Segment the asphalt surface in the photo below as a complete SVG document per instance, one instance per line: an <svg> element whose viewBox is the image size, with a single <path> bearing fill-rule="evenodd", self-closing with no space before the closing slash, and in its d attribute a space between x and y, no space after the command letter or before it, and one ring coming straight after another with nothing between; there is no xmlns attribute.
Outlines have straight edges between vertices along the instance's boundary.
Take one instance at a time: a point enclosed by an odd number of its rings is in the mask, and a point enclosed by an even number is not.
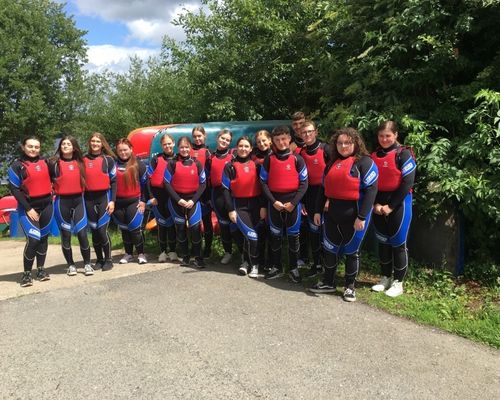
<svg viewBox="0 0 500 400"><path fill-rule="evenodd" d="M94 277L77 276L74 280L64 275L64 265L52 263L52 282L37 282L20 295L13 290L0 301L0 399L7 399L390 399L494 399L500 397L499 351L392 316L360 303L346 303L337 295L313 295L285 279L274 281L255 280L235 275L235 267L216 266L200 271L171 264L158 264L117 266L111 273L98 272ZM18 287L19 273L6 272L5 259L22 254L0 241L0 283L2 288ZM48 252L61 261L60 250L52 245ZM41 289L45 284L55 285L49 289Z"/></svg>

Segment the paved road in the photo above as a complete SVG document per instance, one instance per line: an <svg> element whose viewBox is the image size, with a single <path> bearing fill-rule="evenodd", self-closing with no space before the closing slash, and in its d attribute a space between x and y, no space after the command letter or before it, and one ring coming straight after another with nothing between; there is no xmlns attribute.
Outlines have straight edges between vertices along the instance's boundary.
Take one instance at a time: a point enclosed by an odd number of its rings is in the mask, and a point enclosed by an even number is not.
<svg viewBox="0 0 500 400"><path fill-rule="evenodd" d="M0 300L0 399L9 399L362 399L494 399L500 396L499 351L380 312L360 303L344 303L339 296L329 295L315 296L284 280L268 282L236 276L230 268L219 267L202 271L166 264L151 267L153 271L145 271L133 263L128 267L144 273L124 276L101 273L90 279L78 275L79 283L72 286ZM0 259L0 282L15 285L10 274L2 274ZM70 278L61 273L53 278L66 283Z"/></svg>

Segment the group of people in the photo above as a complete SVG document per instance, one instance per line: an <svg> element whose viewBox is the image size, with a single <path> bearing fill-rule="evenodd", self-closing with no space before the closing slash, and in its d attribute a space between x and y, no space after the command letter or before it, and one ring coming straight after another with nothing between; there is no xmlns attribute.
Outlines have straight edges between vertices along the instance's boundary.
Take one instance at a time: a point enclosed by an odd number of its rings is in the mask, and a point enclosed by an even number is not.
<svg viewBox="0 0 500 400"><path fill-rule="evenodd" d="M88 153L84 157L76 140L69 136L63 137L54 156L47 160L40 158L40 140L30 136L22 142L22 156L9 169L10 187L19 204L20 221L28 240L23 254L24 266L21 286L32 286L32 268L36 257L37 277L41 282L50 278L44 267L50 222L54 213L60 229L62 250L68 266L67 275L77 274L70 244L72 232L78 236L86 275L92 275L95 269L112 269L111 244L107 230L111 216L121 230L125 252L119 263L132 262L135 248L139 265L146 262L142 229L145 207L151 205L158 226L159 262L181 260L181 264L203 269L212 252L213 230L211 216L213 210L217 217L224 254L220 263L227 264L233 259L233 241L242 256L239 274L257 278L264 271L266 280L284 276L282 246L286 236L288 247L287 262L289 278L298 284L305 277L320 276L320 280L308 289L316 294L336 291L335 277L338 263L345 254L344 301L356 301L355 283L359 268L360 247L372 217L379 244L382 279L371 288L393 297L403 294L403 283L408 263L406 243L412 212L412 194L416 165L411 149L399 144L396 122L383 122L377 130L378 148L369 154L361 136L353 127L336 130L328 144L319 140L316 124L299 112L292 115L292 131L286 126L278 126L270 133L264 130L257 132L254 138L240 137L232 148L232 132L225 128L217 134L217 149L212 153L205 145L206 134L203 126L194 127L191 137L181 137L177 142L167 133L161 138L162 152L152 157L147 166L135 158L130 141L121 138L116 144L116 157L102 134L94 132L88 140ZM96 262L91 264L87 228L91 230ZM310 253L312 261L308 269L301 273L299 267L306 266Z"/></svg>

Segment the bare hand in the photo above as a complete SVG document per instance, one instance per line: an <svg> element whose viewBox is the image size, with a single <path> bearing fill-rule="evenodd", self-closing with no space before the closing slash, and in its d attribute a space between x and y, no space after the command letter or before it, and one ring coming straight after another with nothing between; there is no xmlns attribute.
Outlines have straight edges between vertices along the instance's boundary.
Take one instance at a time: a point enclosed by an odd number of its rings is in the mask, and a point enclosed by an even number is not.
<svg viewBox="0 0 500 400"><path fill-rule="evenodd" d="M303 205L301 209L301 213L303 216L307 216L308 214L308 213L304 205Z"/></svg>
<svg viewBox="0 0 500 400"><path fill-rule="evenodd" d="M186 202L185 208L190 209L195 205L193 204L195 204L193 200L190 200Z"/></svg>
<svg viewBox="0 0 500 400"><path fill-rule="evenodd" d="M387 216L392 213L393 209L392 209L387 205L383 205L381 209L381 213L386 216Z"/></svg>
<svg viewBox="0 0 500 400"><path fill-rule="evenodd" d="M284 209L284 204L279 201L275 201L273 204L273 206L276 210L281 211Z"/></svg>
<svg viewBox="0 0 500 400"><path fill-rule="evenodd" d="M230 211L229 214L229 219L232 221L230 222L236 223L237 221L237 215L236 211Z"/></svg>
<svg viewBox="0 0 500 400"><path fill-rule="evenodd" d="M288 203L284 203L284 205L283 205L285 210L290 213L295 209L295 206L290 202L286 202Z"/></svg>
<svg viewBox="0 0 500 400"><path fill-rule="evenodd" d="M357 231L362 231L364 229L365 225L365 221L361 220L358 218L357 217L354 223L354 229Z"/></svg>
<svg viewBox="0 0 500 400"><path fill-rule="evenodd" d="M26 212L26 213L31 220L35 221L39 221L40 216L33 208Z"/></svg>
<svg viewBox="0 0 500 400"><path fill-rule="evenodd" d="M266 220L267 218L267 209L263 207L261 208L260 209L260 219L262 220Z"/></svg>
<svg viewBox="0 0 500 400"><path fill-rule="evenodd" d="M373 208L373 212L378 215L382 215L382 205L378 203L376 203Z"/></svg>
<svg viewBox="0 0 500 400"><path fill-rule="evenodd" d="M329 207L329 199L327 199L325 204L324 206L324 210L325 212L328 211Z"/></svg>
<svg viewBox="0 0 500 400"><path fill-rule="evenodd" d="M145 202L141 201L140 200L137 206L137 208L140 214L143 214L145 210L146 205Z"/></svg>
<svg viewBox="0 0 500 400"><path fill-rule="evenodd" d="M153 206L157 206L158 204L158 202L156 198L152 198L149 200L149 204Z"/></svg>
<svg viewBox="0 0 500 400"><path fill-rule="evenodd" d="M115 207L115 203L112 201L110 201L107 206L106 209L107 212L110 216L114 211Z"/></svg>
<svg viewBox="0 0 500 400"><path fill-rule="evenodd" d="M315 213L313 217L313 221L316 226L321 226L321 214L317 213Z"/></svg>
<svg viewBox="0 0 500 400"><path fill-rule="evenodd" d="M183 199L181 199L178 201L178 205L180 205L180 206L185 208L187 203L187 201Z"/></svg>

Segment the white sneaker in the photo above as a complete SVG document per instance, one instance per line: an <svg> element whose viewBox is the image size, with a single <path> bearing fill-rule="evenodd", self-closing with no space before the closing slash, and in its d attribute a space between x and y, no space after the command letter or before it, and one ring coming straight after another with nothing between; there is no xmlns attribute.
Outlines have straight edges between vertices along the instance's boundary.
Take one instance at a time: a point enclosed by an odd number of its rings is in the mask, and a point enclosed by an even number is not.
<svg viewBox="0 0 500 400"><path fill-rule="evenodd" d="M75 265L70 265L67 270L67 275L69 276L73 276L77 275L77 270Z"/></svg>
<svg viewBox="0 0 500 400"><path fill-rule="evenodd" d="M390 288L385 292L386 295L390 297L396 297L401 295L402 293L403 295L403 282L401 282L397 280L395 280L392 284Z"/></svg>
<svg viewBox="0 0 500 400"><path fill-rule="evenodd" d="M249 274L248 275L249 277L254 278L258 278L259 274L258 267L258 265L253 265Z"/></svg>
<svg viewBox="0 0 500 400"><path fill-rule="evenodd" d="M382 276L379 282L371 287L371 290L377 292L381 292L385 291L391 287L392 283L392 278L390 277Z"/></svg>
<svg viewBox="0 0 500 400"><path fill-rule="evenodd" d="M119 264L125 264L130 263L128 262L132 261L132 257L133 259L132 255L128 254L126 254L120 259Z"/></svg>
<svg viewBox="0 0 500 400"><path fill-rule="evenodd" d="M222 258L220 262L224 265L229 264L230 260L231 262L232 254L226 252Z"/></svg>
<svg viewBox="0 0 500 400"><path fill-rule="evenodd" d="M179 258L176 252L174 251L172 251L167 254L167 255L169 259L171 262L175 262L179 261Z"/></svg>
<svg viewBox="0 0 500 400"><path fill-rule="evenodd" d="M138 264L146 264L147 262L146 256L142 253L138 255Z"/></svg>
<svg viewBox="0 0 500 400"><path fill-rule="evenodd" d="M168 257L165 251L161 252L158 258L158 262L161 262L162 263L167 261Z"/></svg>
<svg viewBox="0 0 500 400"><path fill-rule="evenodd" d="M87 276L94 275L94 270L90 264L86 264L84 267L84 275Z"/></svg>

